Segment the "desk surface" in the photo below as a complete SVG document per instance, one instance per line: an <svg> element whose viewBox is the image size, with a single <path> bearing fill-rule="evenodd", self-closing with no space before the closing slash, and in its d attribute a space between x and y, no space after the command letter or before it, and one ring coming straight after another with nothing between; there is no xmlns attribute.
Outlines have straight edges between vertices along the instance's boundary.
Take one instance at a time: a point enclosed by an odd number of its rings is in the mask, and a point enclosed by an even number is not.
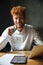
<svg viewBox="0 0 43 65"><path fill-rule="evenodd" d="M29 57L26 65L43 65L43 59L29 59ZM24 55L29 56L30 51L16 51L12 52L0 52L0 57L6 54L6 53L17 54L26 54Z"/></svg>

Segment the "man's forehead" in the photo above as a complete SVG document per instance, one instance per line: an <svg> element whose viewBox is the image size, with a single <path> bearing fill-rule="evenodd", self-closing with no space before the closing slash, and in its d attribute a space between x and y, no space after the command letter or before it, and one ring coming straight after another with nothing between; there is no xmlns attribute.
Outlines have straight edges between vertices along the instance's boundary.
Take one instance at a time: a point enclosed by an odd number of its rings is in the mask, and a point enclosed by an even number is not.
<svg viewBox="0 0 43 65"><path fill-rule="evenodd" d="M19 17L21 17L22 19L23 15L15 15L17 14L13 15L14 18Z"/></svg>

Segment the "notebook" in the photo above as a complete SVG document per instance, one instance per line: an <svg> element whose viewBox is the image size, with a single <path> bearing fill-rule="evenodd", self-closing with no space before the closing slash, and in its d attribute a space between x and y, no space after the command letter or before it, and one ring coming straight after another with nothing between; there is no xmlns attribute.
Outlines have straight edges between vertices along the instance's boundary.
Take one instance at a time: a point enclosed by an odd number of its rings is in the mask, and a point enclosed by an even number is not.
<svg viewBox="0 0 43 65"><path fill-rule="evenodd" d="M27 57L31 58L40 57L38 58L43 58L43 45L36 45L38 46L34 46L29 56Z"/></svg>

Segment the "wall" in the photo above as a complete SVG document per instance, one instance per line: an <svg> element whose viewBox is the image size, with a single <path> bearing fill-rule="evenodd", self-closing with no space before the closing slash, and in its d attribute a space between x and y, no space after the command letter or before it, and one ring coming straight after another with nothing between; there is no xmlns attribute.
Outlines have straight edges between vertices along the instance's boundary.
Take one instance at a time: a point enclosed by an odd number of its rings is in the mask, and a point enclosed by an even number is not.
<svg viewBox="0 0 43 65"><path fill-rule="evenodd" d="M10 25L13 25L13 22L11 21L13 21L11 16L10 13L10 9L14 6L19 5L26 6L26 16L27 20L26 18L26 23L33 25L39 28L42 28L43 30L43 1L41 0L3 0L5 1L0 0L0 35L1 35L4 29Z"/></svg>
<svg viewBox="0 0 43 65"><path fill-rule="evenodd" d="M26 6L26 14L27 20L26 18L26 23L34 25L38 27L43 27L43 23L42 25L43 21L43 1L41 0L11 0L13 1L10 0L11 4L11 7L18 5L21 5ZM15 3L15 4L14 5L14 3Z"/></svg>

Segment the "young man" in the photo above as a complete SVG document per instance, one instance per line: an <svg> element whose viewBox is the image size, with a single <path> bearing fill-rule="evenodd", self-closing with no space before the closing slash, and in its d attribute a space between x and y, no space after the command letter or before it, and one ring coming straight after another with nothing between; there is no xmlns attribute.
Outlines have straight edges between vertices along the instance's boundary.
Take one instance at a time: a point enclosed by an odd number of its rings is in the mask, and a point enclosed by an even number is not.
<svg viewBox="0 0 43 65"><path fill-rule="evenodd" d="M17 7L13 7L11 10L11 14L14 22L14 25L7 28L6 28L0 37L0 50L2 50L6 45L9 40L11 46L11 50L15 51L16 50L30 50L33 40L34 41L36 45L37 44L43 45L43 43L40 39L40 38L32 25L29 25L25 24L26 16L25 17L25 12L26 8L21 6L15 6Z"/></svg>

